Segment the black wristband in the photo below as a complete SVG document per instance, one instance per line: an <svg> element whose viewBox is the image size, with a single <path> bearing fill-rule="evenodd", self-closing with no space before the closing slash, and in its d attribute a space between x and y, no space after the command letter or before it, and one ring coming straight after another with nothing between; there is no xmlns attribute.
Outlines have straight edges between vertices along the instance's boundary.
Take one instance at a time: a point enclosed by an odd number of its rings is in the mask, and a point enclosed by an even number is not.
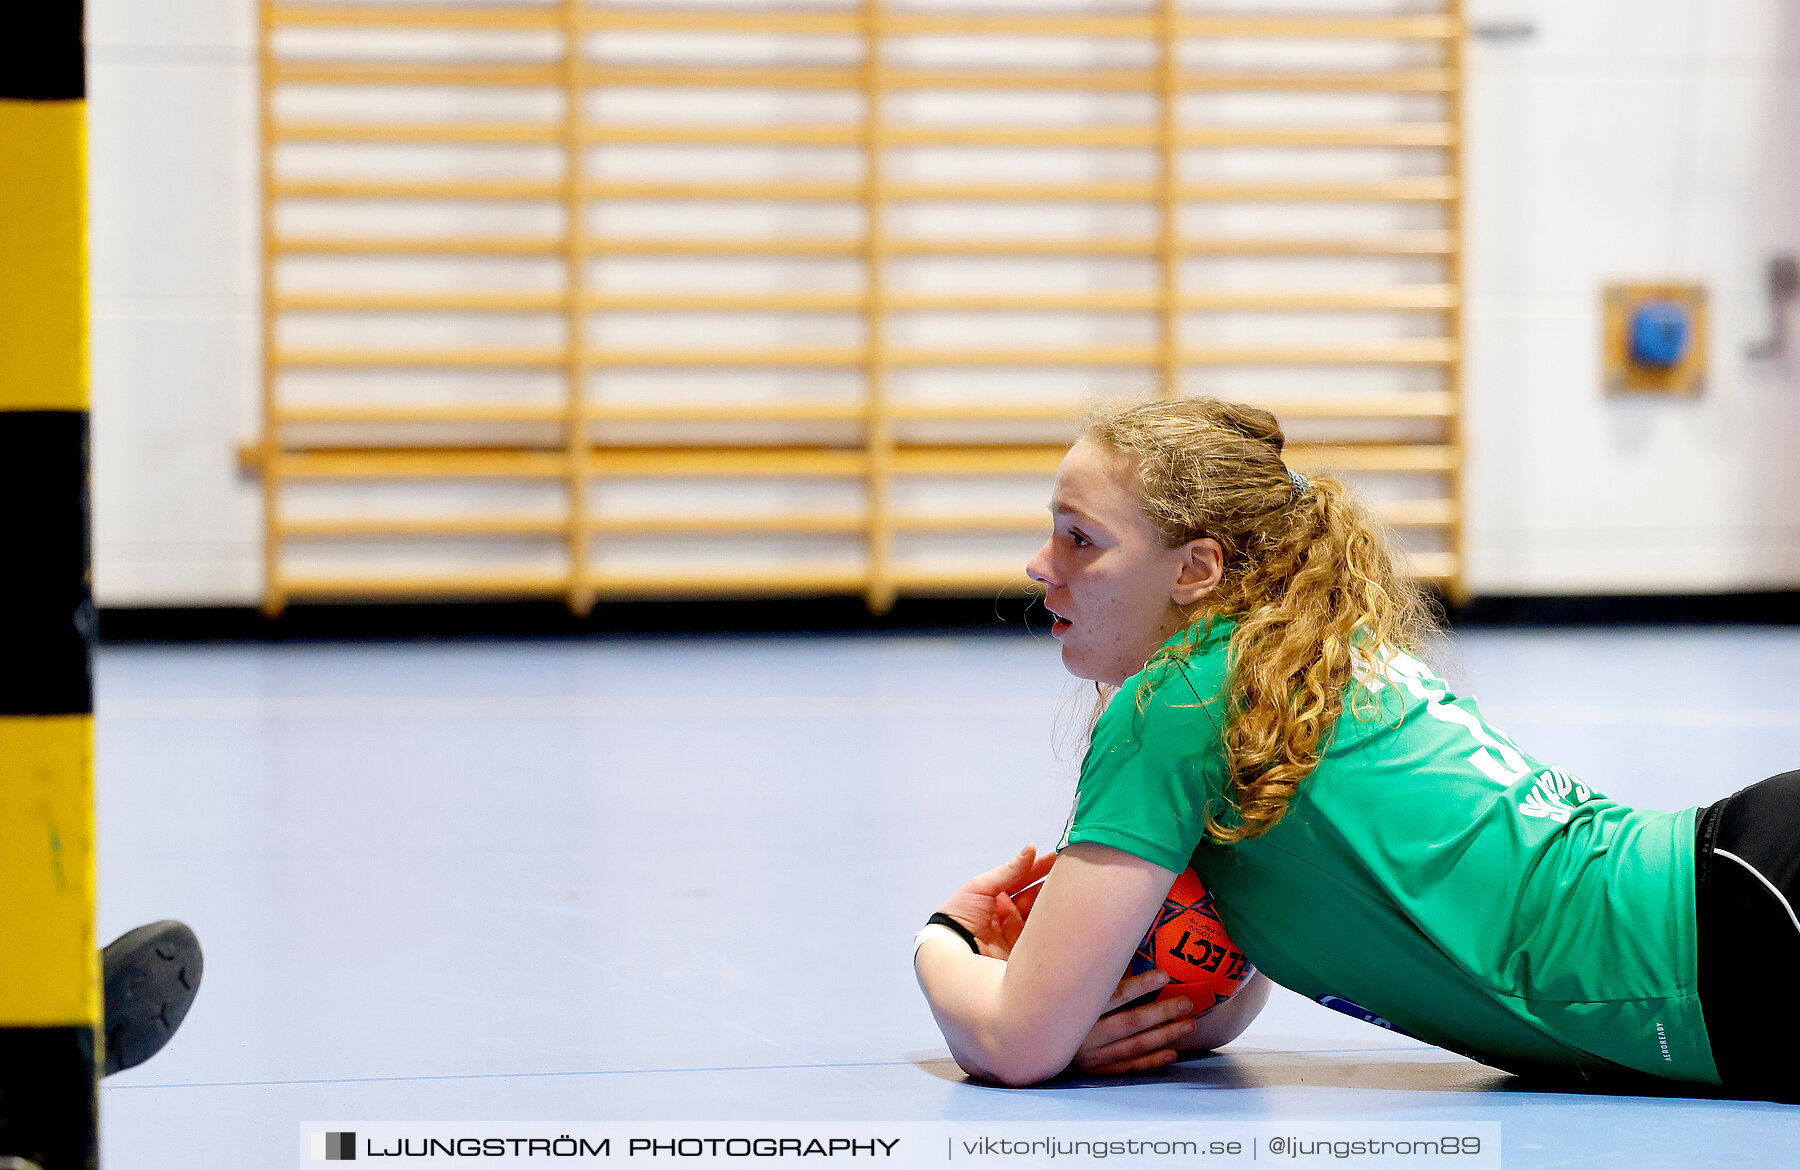
<svg viewBox="0 0 1800 1170"><path fill-rule="evenodd" d="M948 927L967 942L972 952L980 955L980 947L974 935L967 927L947 914L940 912L932 913L926 925L940 925Z"/></svg>

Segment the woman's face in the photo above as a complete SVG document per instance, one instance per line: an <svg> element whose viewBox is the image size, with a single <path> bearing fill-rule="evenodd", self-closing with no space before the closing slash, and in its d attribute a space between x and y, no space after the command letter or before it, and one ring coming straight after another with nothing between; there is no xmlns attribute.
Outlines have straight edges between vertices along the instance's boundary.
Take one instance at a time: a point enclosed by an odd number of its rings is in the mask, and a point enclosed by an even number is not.
<svg viewBox="0 0 1800 1170"><path fill-rule="evenodd" d="M1044 603L1056 618L1051 633L1061 641L1064 666L1077 676L1115 686L1140 669L1155 650L1187 622L1182 606L1192 604L1218 583L1222 557L1217 541L1203 538L1169 550L1141 511L1132 460L1102 445L1083 440L1072 446L1059 467L1050 505L1054 527L1049 539L1027 565L1027 574L1045 588Z"/></svg>

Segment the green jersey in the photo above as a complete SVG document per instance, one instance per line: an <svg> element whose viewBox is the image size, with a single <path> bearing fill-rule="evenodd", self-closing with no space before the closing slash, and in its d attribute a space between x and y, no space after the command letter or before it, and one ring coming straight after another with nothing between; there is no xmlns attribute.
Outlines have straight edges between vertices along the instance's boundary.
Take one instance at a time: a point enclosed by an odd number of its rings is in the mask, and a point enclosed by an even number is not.
<svg viewBox="0 0 1800 1170"><path fill-rule="evenodd" d="M1522 751L1425 665L1406 653L1387 652L1380 672L1361 659L1359 704L1346 703L1314 772L1301 783L1284 818L1261 837L1227 846L1207 838L1205 811L1230 811L1223 743L1229 620L1185 631L1170 642L1195 641L1187 661L1155 663L1124 683L1096 725L1064 843L1102 843L1176 872L1192 866L1210 890L1232 939L1273 980L1310 998L1504 1069L1582 1075L1626 1069L1672 1079L1718 1083L1696 988L1694 810L1671 813L1627 808Z"/></svg>

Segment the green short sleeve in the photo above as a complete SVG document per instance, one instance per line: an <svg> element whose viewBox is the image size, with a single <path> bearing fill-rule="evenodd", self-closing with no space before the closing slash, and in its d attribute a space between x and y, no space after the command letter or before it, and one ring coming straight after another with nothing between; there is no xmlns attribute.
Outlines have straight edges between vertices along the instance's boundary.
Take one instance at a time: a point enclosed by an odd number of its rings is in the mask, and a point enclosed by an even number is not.
<svg viewBox="0 0 1800 1170"><path fill-rule="evenodd" d="M1141 694L1145 675L1126 680L1098 721L1083 765L1074 807L1063 844L1096 843L1114 848L1178 873L1188 868L1191 855L1204 836L1207 804L1223 790L1223 758L1219 719L1223 702L1206 676L1215 674L1199 656L1185 663L1152 668L1147 697Z"/></svg>

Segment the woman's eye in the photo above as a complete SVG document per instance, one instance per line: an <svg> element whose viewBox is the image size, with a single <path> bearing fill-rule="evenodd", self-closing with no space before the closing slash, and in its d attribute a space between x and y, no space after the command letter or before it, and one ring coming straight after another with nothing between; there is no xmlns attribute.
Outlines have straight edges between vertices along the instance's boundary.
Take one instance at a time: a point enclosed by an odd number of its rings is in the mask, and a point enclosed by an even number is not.
<svg viewBox="0 0 1800 1170"><path fill-rule="evenodd" d="M1088 547L1091 543L1086 536L1077 531L1071 531L1071 539L1075 546L1079 548Z"/></svg>

